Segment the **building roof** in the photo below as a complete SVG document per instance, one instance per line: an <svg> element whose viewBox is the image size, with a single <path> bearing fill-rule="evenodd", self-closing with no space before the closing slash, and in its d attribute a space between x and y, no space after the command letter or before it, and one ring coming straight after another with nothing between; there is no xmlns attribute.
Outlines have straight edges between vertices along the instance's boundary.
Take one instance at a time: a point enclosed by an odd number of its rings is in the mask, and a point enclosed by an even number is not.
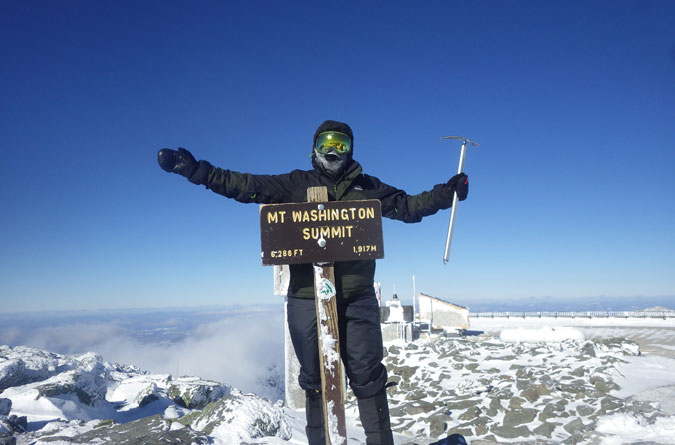
<svg viewBox="0 0 675 445"><path fill-rule="evenodd" d="M442 303L445 304L453 306L458 309L461 309L468 310L468 308L449 302L440 298L434 297L420 292L418 295L419 297L423 297L432 299Z"/></svg>

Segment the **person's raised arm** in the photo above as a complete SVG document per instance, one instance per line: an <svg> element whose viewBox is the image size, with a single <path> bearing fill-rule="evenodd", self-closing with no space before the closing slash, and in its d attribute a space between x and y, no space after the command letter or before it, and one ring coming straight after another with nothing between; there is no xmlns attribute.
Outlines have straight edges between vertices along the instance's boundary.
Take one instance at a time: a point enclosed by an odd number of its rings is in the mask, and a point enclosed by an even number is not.
<svg viewBox="0 0 675 445"><path fill-rule="evenodd" d="M440 210L451 207L454 193L457 192L460 201L466 200L468 193L468 176L463 173L453 176L447 183L435 185L432 190L409 196L405 191L380 183L376 186L382 205L382 215L386 217L409 223L419 222L424 217L434 214Z"/></svg>
<svg viewBox="0 0 675 445"><path fill-rule="evenodd" d="M164 148L158 151L158 163L163 170L184 176L191 182L198 185L203 185L214 192L243 203L276 203L293 202L299 199L301 202L304 196L295 196L297 187L293 187L294 179L294 172L278 175L258 175L237 172L216 167L204 160L196 161L193 155L187 150L183 148L176 150Z"/></svg>

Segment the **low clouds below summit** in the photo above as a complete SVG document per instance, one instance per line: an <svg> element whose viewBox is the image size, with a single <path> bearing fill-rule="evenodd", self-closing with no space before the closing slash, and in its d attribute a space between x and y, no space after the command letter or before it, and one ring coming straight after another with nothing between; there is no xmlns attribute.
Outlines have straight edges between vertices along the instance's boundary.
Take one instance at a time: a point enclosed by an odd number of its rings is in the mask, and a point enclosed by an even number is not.
<svg viewBox="0 0 675 445"><path fill-rule="evenodd" d="M279 389L270 388L270 379L283 375L284 339L283 310L277 305L257 307L245 310L230 309L173 311L115 312L105 317L102 312L82 313L54 313L34 314L29 317L0 315L0 344L28 346L64 354L78 354L91 351L101 354L105 360L122 364L132 364L146 371L176 375L196 375L232 385L245 391L251 391L273 399L280 396Z"/></svg>

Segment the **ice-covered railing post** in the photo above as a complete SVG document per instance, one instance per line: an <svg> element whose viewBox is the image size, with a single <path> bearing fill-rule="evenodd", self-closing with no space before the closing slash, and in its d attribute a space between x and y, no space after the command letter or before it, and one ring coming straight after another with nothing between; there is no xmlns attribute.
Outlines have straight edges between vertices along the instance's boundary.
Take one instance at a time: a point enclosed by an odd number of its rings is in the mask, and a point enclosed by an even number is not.
<svg viewBox="0 0 675 445"><path fill-rule="evenodd" d="M322 390L324 406L324 422L326 430L326 444L345 445L347 441L344 404L344 381L340 353L336 287L333 264L337 261L348 261L384 258L382 232L380 200L339 201L329 201L326 187L309 187L307 191L307 203L261 205L260 211L262 265L313 264L319 352L322 377Z"/></svg>

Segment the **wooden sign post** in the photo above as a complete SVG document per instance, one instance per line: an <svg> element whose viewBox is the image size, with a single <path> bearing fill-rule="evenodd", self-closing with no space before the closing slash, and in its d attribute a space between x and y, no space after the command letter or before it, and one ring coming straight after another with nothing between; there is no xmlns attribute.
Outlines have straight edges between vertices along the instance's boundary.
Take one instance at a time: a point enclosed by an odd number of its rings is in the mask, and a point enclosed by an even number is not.
<svg viewBox="0 0 675 445"><path fill-rule="evenodd" d="M333 262L384 258L380 202L376 200L352 201L328 201L327 187L310 187L307 191L308 203L262 205L261 210L261 253L263 265L301 264L313 263L319 352L326 438L326 443L332 445L347 445L344 402L345 398L343 387L344 378L340 352L336 289Z"/></svg>
<svg viewBox="0 0 675 445"><path fill-rule="evenodd" d="M314 263L314 275L318 337L318 341L324 414L324 425L326 433L326 443L332 445L343 445L347 442L343 385L344 377L342 373L343 369L340 357L340 350L335 280L333 262L326 263ZM328 200L326 187L312 187L307 190L308 202L323 202Z"/></svg>

